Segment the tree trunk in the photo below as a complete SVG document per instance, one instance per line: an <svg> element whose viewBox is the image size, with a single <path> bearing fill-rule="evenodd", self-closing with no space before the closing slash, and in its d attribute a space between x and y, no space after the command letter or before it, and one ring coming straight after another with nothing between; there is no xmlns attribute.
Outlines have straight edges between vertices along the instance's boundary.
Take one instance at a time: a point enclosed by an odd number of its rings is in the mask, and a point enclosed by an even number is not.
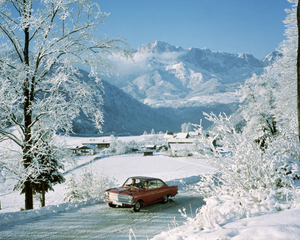
<svg viewBox="0 0 300 240"><path fill-rule="evenodd" d="M298 42L297 59L297 103L298 121L298 133L299 143L300 141L300 40L299 36L300 28L300 10L299 8L300 4L300 0L298 0L297 14L297 18L298 34Z"/></svg>
<svg viewBox="0 0 300 240"><path fill-rule="evenodd" d="M45 182L40 183L42 184L42 199L41 204L43 208L45 205Z"/></svg>
<svg viewBox="0 0 300 240"><path fill-rule="evenodd" d="M26 181L25 184L25 210L33 209L33 193L31 185L31 182L30 181Z"/></svg>
<svg viewBox="0 0 300 240"><path fill-rule="evenodd" d="M26 80L23 87L23 92L25 99L24 103L23 104L25 133L24 140L25 145L23 149L24 162L25 172L30 165L32 161L32 159L30 155L30 151L32 143L31 138L31 134L32 112L31 108L32 100L32 92L30 95L30 76L29 72L27 74ZM32 209L33 209L33 192L31 184L29 177L27 177L25 184L25 210ZM25 39L24 44L24 61L25 65L29 68L30 64L29 55L29 50L30 34L29 36L30 30L27 26L24 30ZM25 72L30 70L26 69L25 68Z"/></svg>

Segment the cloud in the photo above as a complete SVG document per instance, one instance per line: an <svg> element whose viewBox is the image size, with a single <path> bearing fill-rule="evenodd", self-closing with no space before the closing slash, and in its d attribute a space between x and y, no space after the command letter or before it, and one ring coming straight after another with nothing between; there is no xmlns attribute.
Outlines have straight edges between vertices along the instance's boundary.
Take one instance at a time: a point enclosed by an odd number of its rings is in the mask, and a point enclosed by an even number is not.
<svg viewBox="0 0 300 240"><path fill-rule="evenodd" d="M133 59L128 60L128 59L118 57L116 55L111 57L111 60L116 67L118 73L121 75L138 74L142 72L146 72L154 69L164 67L168 65L173 64L178 62L178 57L183 54L185 53L183 52L176 52L154 53L143 53L137 52L133 54Z"/></svg>

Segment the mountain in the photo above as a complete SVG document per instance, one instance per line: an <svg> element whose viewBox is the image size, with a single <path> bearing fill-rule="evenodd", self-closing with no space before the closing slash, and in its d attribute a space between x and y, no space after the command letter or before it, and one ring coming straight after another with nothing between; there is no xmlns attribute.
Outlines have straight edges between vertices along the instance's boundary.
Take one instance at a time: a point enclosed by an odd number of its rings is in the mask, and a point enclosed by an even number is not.
<svg viewBox="0 0 300 240"><path fill-rule="evenodd" d="M273 52L261 60L256 59L253 55L246 53L235 54L220 52L214 52L206 48L201 49L197 48L184 49L181 47L171 45L165 42L156 42L145 44L139 47L134 53L135 67L131 66L129 62L119 61L117 64L120 70L120 75L111 77L109 81L119 87L127 93L141 102L153 107L177 107L204 106L208 103L225 103L238 101L238 96L234 93L237 87L254 74L260 75L265 67L273 63L275 59L279 56L279 52ZM123 66L127 66L126 71L122 71ZM229 92L232 96L231 101L230 98Z"/></svg>
<svg viewBox="0 0 300 240"><path fill-rule="evenodd" d="M195 48L186 49L163 42L156 41L152 43L144 44L134 51L134 62L122 60L114 60L120 75L113 75L108 78L102 77L105 94L103 110L105 122L103 128L104 134L127 134L140 135L145 131L149 132L154 128L156 132L161 131L181 131L181 124L189 122L198 124L201 118L204 129L209 127L211 123L204 119L203 112L213 112L217 114L224 112L229 115L238 109L239 97L235 92L238 86L254 74L260 75L268 65L273 63L279 55L277 51L270 54L260 61L252 55L247 53L235 54L219 52L214 52L206 48L201 49ZM74 132L87 134L96 133L94 127L84 115L74 121ZM82 78L88 78L88 74L84 73Z"/></svg>
<svg viewBox="0 0 300 240"><path fill-rule="evenodd" d="M99 90L103 86L104 93L103 98L104 102L103 109L104 120L103 131L105 135L109 134L124 135L142 135L146 130L149 134L153 128L156 132L163 131L181 131L180 125L182 124L181 119L173 117L172 108L168 111L159 109L152 108L138 101L117 87L104 80L102 82L102 86L98 86ZM73 131L77 134L89 135L92 134L99 134L91 120L82 113L78 118L74 120L73 127ZM80 70L81 78L85 81L89 81L88 71Z"/></svg>
<svg viewBox="0 0 300 240"><path fill-rule="evenodd" d="M174 118L170 115L163 112L157 109L152 108L140 102L124 92L124 91L109 83L103 80L104 92L105 90L104 100L104 104L103 109L105 124L104 122L103 131L106 133L125 133L136 135L141 135L146 130L149 134L153 128L156 132L161 131L165 132L166 130L173 131L175 130L180 131L180 123Z"/></svg>
<svg viewBox="0 0 300 240"><path fill-rule="evenodd" d="M179 52L184 51L184 49L180 47L176 46L177 47L167 44L169 43L156 41L152 43L148 43L143 45L139 47L138 46L137 52L144 53L157 53L174 52Z"/></svg>
<svg viewBox="0 0 300 240"><path fill-rule="evenodd" d="M149 134L153 128L157 132L161 131L163 132L181 132L181 125L186 122L199 123L201 118L203 127L206 128L210 126L210 122L204 119L203 112L214 112L218 113L221 111L229 115L237 108L237 104L208 104L205 106L198 107L198 106L173 108L171 107L164 107L154 108L142 103L114 85L102 79L102 84L104 92L103 101L104 99L103 111L104 119L103 134L108 135L112 134L117 135L142 135L146 130ZM73 127L73 133L85 135L98 134L98 132L90 119L83 114L81 116L74 120ZM89 81L88 71L80 70L80 74L83 81Z"/></svg>

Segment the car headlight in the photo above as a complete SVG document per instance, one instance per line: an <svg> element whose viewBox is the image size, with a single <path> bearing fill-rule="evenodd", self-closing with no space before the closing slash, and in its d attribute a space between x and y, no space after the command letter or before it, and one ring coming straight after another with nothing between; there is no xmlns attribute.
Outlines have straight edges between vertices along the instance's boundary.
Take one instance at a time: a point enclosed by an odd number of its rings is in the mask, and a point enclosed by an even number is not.
<svg viewBox="0 0 300 240"><path fill-rule="evenodd" d="M104 195L105 197L109 197L109 192L105 192Z"/></svg>
<svg viewBox="0 0 300 240"><path fill-rule="evenodd" d="M128 198L129 201L132 201L133 197L129 195Z"/></svg>

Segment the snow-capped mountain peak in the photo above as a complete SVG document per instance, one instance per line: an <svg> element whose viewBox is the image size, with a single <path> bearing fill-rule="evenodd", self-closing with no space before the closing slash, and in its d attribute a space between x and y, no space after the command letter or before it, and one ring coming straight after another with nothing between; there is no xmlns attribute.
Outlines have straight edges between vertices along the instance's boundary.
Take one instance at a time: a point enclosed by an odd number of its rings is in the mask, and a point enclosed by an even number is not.
<svg viewBox="0 0 300 240"><path fill-rule="evenodd" d="M116 81L115 84L122 82L122 89L126 92L140 101L151 106L177 107L191 105L202 105L206 103L199 101L189 101L189 96L204 98L209 95L210 97L206 99L213 99L211 95L227 92L235 92L236 87L252 76L253 73L260 75L263 71L264 67L270 65L278 54L272 53L262 60L256 59L252 54L246 53L235 54L217 51L212 51L207 48L194 48L184 49L181 47L176 47L162 41L157 41L141 45L135 54L137 64L144 67L136 74L132 73L127 79L129 80L124 84L124 74L121 79ZM217 102L223 101L218 95ZM232 99L237 102L237 97Z"/></svg>
<svg viewBox="0 0 300 240"><path fill-rule="evenodd" d="M161 41L154 41L156 42L144 44L139 47L138 46L137 52L142 53L157 53L174 52L179 52L185 50L182 48L177 46L173 46L165 42Z"/></svg>
<svg viewBox="0 0 300 240"><path fill-rule="evenodd" d="M276 51L275 51L271 53L266 56L262 61L266 66L271 64L273 62L279 57L282 57L282 54L280 52Z"/></svg>

